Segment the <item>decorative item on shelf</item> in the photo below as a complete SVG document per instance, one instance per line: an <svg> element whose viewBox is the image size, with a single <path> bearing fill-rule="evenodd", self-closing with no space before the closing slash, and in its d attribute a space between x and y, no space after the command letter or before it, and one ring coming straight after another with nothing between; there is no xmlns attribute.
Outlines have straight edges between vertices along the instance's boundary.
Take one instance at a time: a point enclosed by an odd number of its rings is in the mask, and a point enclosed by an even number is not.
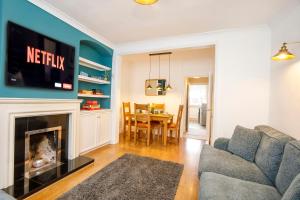
<svg viewBox="0 0 300 200"><path fill-rule="evenodd" d="M96 110L100 110L101 108L99 103L97 102L99 101L91 100L87 100L86 103L83 104L82 109L83 110L91 110L89 111Z"/></svg>
<svg viewBox="0 0 300 200"><path fill-rule="evenodd" d="M104 75L103 80L108 81L109 81L110 76L110 72L106 70Z"/></svg>
<svg viewBox="0 0 300 200"><path fill-rule="evenodd" d="M286 60L290 60L295 58L295 55L289 52L288 48L287 50L287 45L298 44L300 44L300 42L292 42L288 43L284 42L280 49L272 58L272 60L277 61Z"/></svg>
<svg viewBox="0 0 300 200"><path fill-rule="evenodd" d="M84 76L89 77L88 73L81 71L80 70L80 75Z"/></svg>
<svg viewBox="0 0 300 200"><path fill-rule="evenodd" d="M83 89L79 90L79 93L82 94L87 94L92 95L93 93L94 92L90 90L86 90Z"/></svg>
<svg viewBox="0 0 300 200"><path fill-rule="evenodd" d="M97 95L103 95L104 94L102 90L98 89L92 89L92 94Z"/></svg>
<svg viewBox="0 0 300 200"><path fill-rule="evenodd" d="M90 77L98 80L102 80L103 79L99 76L92 76Z"/></svg>

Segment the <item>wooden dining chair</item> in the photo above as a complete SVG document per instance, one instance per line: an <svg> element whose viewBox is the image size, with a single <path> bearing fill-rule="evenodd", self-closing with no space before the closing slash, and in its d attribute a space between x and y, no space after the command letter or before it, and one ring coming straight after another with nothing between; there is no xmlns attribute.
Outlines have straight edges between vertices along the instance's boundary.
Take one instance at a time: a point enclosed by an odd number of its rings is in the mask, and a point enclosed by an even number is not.
<svg viewBox="0 0 300 200"><path fill-rule="evenodd" d="M135 102L134 107L134 113L137 114L148 114L150 111L150 104L136 104Z"/></svg>
<svg viewBox="0 0 300 200"><path fill-rule="evenodd" d="M136 143L138 135L139 137L140 135L140 133L144 133L146 136L146 142L148 147L150 145L151 135L151 126L150 115L148 114L144 114L136 113L134 116L135 120L135 124L134 139L134 143Z"/></svg>
<svg viewBox="0 0 300 200"><path fill-rule="evenodd" d="M162 131L163 125L161 121L151 121L151 128L152 130L156 130L156 134L153 134L153 138L155 135L162 139ZM161 103L152 103L151 106L151 112L155 114L156 113L165 113L165 104Z"/></svg>
<svg viewBox="0 0 300 200"><path fill-rule="evenodd" d="M126 127L128 127L128 128L129 138L131 134L131 127L134 123L134 120L132 120L131 107L130 102L123 102L123 117L124 121L123 128L123 135L125 139L126 137Z"/></svg>
<svg viewBox="0 0 300 200"><path fill-rule="evenodd" d="M157 111L160 113L163 112L164 114L165 110L165 104L153 103L151 105L151 111L153 109L154 112Z"/></svg>
<svg viewBox="0 0 300 200"><path fill-rule="evenodd" d="M179 143L180 133L180 128L181 122L183 111L184 106L182 105L180 105L179 108L177 117L176 122L177 123L172 123L168 124L168 132L170 135L171 138L174 131L175 134L175 136L177 143Z"/></svg>

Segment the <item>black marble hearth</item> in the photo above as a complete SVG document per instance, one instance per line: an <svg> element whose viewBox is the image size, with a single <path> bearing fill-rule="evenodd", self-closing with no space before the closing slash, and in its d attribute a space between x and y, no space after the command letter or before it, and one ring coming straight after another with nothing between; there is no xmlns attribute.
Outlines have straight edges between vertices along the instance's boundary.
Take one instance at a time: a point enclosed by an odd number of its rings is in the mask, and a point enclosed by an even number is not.
<svg viewBox="0 0 300 200"><path fill-rule="evenodd" d="M61 114L57 115L51 115L15 118L15 131L14 166L14 174L13 185L3 189L4 191L18 199L23 199L47 186L80 169L85 166L95 162L91 158L80 156L72 160L68 160L69 118L69 114Z"/></svg>
<svg viewBox="0 0 300 200"><path fill-rule="evenodd" d="M13 196L18 199L22 199L25 198L38 191L63 178L68 175L94 162L94 159L82 156L80 156L72 160L69 160L61 165L46 172L38 176L36 176L30 179L25 178L15 181L14 185L8 187L4 189L3 190L12 196Z"/></svg>

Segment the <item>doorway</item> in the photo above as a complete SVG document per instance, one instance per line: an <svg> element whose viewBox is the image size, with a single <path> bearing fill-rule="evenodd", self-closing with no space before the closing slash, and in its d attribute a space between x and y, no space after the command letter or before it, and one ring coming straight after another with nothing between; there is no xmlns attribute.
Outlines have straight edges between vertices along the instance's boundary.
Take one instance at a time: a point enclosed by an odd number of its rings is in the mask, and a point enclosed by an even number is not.
<svg viewBox="0 0 300 200"><path fill-rule="evenodd" d="M191 138L209 141L210 137L211 113L211 85L210 76L205 76L201 77L191 77L187 78L187 84L186 115L186 137Z"/></svg>

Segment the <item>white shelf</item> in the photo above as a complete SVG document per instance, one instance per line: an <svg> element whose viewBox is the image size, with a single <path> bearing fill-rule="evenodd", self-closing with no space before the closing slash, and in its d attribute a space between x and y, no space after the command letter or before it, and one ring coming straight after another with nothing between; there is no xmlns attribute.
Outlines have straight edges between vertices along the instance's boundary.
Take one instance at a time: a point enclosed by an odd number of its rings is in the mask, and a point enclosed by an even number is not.
<svg viewBox="0 0 300 200"><path fill-rule="evenodd" d="M82 94L78 93L78 97L83 97L98 98L110 98L110 96L106 95L98 95L86 94Z"/></svg>
<svg viewBox="0 0 300 200"><path fill-rule="evenodd" d="M80 112L85 114L90 113L98 113L107 112L111 112L111 109L101 109L99 110L80 110Z"/></svg>
<svg viewBox="0 0 300 200"><path fill-rule="evenodd" d="M81 57L79 57L79 64L86 67L94 69L100 71L108 71L112 69L108 67L95 62L89 60Z"/></svg>
<svg viewBox="0 0 300 200"><path fill-rule="evenodd" d="M99 84L110 84L110 82L108 81L102 80L98 80L100 79L85 76L81 75L78 75L78 80L80 81L92 83Z"/></svg>

